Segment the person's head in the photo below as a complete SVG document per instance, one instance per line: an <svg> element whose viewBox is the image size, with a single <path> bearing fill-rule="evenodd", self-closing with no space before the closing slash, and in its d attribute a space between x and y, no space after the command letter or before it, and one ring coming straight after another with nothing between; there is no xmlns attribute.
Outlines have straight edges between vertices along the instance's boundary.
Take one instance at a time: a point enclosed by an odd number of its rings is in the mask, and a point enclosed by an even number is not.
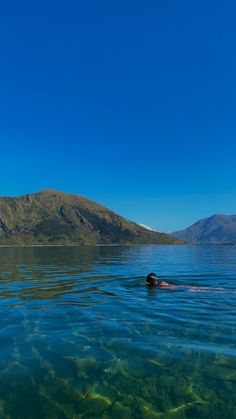
<svg viewBox="0 0 236 419"><path fill-rule="evenodd" d="M151 273L146 277L146 281L149 285L153 286L158 285L158 278L156 274L155 273Z"/></svg>

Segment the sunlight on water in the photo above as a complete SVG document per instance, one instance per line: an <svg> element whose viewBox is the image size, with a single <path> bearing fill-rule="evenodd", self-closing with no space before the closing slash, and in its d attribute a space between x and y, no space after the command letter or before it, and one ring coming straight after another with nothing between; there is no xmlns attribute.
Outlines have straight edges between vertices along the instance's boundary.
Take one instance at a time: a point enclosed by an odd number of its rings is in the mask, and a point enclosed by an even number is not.
<svg viewBox="0 0 236 419"><path fill-rule="evenodd" d="M223 418L232 419L236 417L236 247L232 246L133 246L135 247L0 248L0 308L1 322L0 345L0 417L4 419L53 418L125 418ZM180 285L178 289L151 289L144 285L145 275L152 271L158 273L163 280Z"/></svg>

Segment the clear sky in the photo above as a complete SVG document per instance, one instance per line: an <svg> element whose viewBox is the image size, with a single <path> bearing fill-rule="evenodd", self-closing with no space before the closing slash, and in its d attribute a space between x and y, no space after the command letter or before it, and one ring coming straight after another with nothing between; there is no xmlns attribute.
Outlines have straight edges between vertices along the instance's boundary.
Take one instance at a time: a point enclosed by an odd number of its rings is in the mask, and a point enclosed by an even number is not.
<svg viewBox="0 0 236 419"><path fill-rule="evenodd" d="M140 0L32 1L11 1L1 0L0 9L0 195L17 195L49 188L81 194L102 203L124 216L137 222L149 225L160 231L171 231L183 228L204 217L217 213L236 214L236 1Z"/></svg>

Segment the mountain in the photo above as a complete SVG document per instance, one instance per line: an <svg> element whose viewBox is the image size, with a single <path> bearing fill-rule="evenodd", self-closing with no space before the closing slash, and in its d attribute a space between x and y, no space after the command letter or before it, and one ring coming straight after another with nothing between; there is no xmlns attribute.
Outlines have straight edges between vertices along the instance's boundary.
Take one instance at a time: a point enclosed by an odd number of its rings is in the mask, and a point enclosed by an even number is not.
<svg viewBox="0 0 236 419"><path fill-rule="evenodd" d="M181 240L194 243L207 243L212 244L229 243L236 243L236 215L214 215L208 218L200 220L196 223L184 230L172 233L173 236Z"/></svg>
<svg viewBox="0 0 236 419"><path fill-rule="evenodd" d="M43 191L18 197L0 197L0 244L30 244L80 244L84 245L93 244L166 244L180 243L177 240L167 234L150 231L133 222L127 220L101 205L88 199L78 195L68 194L52 190L43 190Z"/></svg>

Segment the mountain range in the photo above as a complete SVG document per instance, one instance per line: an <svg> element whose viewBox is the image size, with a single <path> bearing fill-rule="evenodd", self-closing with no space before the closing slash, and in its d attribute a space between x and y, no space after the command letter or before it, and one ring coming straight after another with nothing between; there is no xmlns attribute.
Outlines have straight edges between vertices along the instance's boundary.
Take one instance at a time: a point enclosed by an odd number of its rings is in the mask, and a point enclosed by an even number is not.
<svg viewBox="0 0 236 419"><path fill-rule="evenodd" d="M236 215L226 215L218 214L212 216L208 218L202 219L197 222L184 230L172 233L173 236L181 240L197 244L205 243L212 244L229 244L236 243Z"/></svg>
<svg viewBox="0 0 236 419"><path fill-rule="evenodd" d="M146 228L124 218L103 206L82 196L72 194L68 194L53 190L44 190L37 193L28 194L18 197L0 197L0 245L20 245L25 244L30 245L41 244L45 245L54 244L77 244L81 245L108 244L172 244L179 243L179 241L167 234L151 231Z"/></svg>

